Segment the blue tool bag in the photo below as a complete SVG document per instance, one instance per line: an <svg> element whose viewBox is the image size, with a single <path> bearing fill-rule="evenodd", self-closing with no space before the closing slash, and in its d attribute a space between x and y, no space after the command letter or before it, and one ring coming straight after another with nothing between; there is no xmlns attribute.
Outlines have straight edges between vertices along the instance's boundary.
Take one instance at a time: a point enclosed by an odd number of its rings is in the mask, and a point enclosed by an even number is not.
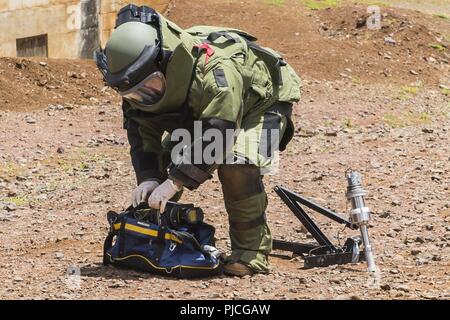
<svg viewBox="0 0 450 320"><path fill-rule="evenodd" d="M149 272L167 276L182 278L190 278L205 277L220 274L222 270L222 263L219 252L214 246L214 227L203 222L203 213L200 208L184 204L169 202L166 207L166 211L162 214L144 204L134 208L130 207L122 213L108 212L107 217L110 228L109 235L105 238L103 264Z"/></svg>

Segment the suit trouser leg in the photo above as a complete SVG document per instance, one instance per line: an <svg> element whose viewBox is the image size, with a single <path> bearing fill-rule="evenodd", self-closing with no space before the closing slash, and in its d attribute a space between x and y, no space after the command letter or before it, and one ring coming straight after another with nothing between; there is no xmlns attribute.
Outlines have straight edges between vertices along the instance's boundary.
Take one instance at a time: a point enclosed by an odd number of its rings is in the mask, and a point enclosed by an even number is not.
<svg viewBox="0 0 450 320"><path fill-rule="evenodd" d="M237 164L231 164L227 165L221 165L218 170L218 174L222 185L226 209L229 217L230 227L229 233L231 241L232 253L225 262L242 262L250 267L257 272L269 272L270 268L268 256L272 249L272 237L266 221L265 211L267 206L267 198L259 168L253 165Z"/></svg>

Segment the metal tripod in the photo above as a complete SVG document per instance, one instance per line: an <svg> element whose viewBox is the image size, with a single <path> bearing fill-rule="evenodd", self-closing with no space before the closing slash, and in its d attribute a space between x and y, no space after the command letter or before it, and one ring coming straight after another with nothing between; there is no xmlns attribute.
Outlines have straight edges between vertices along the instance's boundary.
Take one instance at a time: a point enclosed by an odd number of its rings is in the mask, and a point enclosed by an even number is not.
<svg viewBox="0 0 450 320"><path fill-rule="evenodd" d="M303 209L300 204L324 216L353 230L359 229L358 227L342 216L307 199L281 186L276 186L274 190L314 238L318 244L306 244L280 240L273 240L273 249L290 251L303 256L304 262L304 268L307 269L317 267L324 267L332 265L339 265L351 263L355 263L365 260L365 255L361 253L359 247L362 242L361 237L351 237L347 239L343 247L336 246L332 243Z"/></svg>

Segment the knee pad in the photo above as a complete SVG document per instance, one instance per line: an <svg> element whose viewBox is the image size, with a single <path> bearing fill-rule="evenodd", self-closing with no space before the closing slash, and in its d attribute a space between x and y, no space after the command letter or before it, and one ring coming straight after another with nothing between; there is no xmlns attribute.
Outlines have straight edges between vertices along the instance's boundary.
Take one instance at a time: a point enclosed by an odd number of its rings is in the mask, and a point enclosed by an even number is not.
<svg viewBox="0 0 450 320"><path fill-rule="evenodd" d="M260 170L257 166L253 165L230 164L228 165L221 165L218 169L218 174L222 187L223 193L225 198L232 201L237 201L245 199L255 195L264 191L264 187Z"/></svg>

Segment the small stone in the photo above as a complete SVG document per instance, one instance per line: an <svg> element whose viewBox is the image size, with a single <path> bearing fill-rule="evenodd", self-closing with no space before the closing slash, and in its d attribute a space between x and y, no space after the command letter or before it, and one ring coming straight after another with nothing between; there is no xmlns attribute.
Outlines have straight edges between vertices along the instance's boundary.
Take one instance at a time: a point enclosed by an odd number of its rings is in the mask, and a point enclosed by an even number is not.
<svg viewBox="0 0 450 320"><path fill-rule="evenodd" d="M343 295L339 295L337 296L332 300L352 300L350 296L342 294Z"/></svg>
<svg viewBox="0 0 450 320"><path fill-rule="evenodd" d="M57 148L57 153L59 154L63 154L65 151L63 147L61 146Z"/></svg>
<svg viewBox="0 0 450 320"><path fill-rule="evenodd" d="M7 192L7 196L9 197L13 197L17 196L17 191L13 189L9 189Z"/></svg>
<svg viewBox="0 0 450 320"><path fill-rule="evenodd" d="M17 209L16 205L12 204L7 204L9 205L4 206L4 209L8 212L12 212L16 210L17 210Z"/></svg>
<svg viewBox="0 0 450 320"><path fill-rule="evenodd" d="M425 241L424 238L419 236L420 237L416 237L415 242L422 243L426 242Z"/></svg>
<svg viewBox="0 0 450 320"><path fill-rule="evenodd" d="M435 292L426 292L421 295L421 296L426 299L430 299L435 300L439 297L439 294Z"/></svg>
<svg viewBox="0 0 450 320"><path fill-rule="evenodd" d="M306 284L307 282L306 278L299 278L299 283L302 284Z"/></svg>
<svg viewBox="0 0 450 320"><path fill-rule="evenodd" d="M380 215L381 218L386 218L390 217L391 214L390 211L383 211Z"/></svg>
<svg viewBox="0 0 450 320"><path fill-rule="evenodd" d="M438 255L433 255L432 260L433 261L437 262L438 261L442 261L442 257Z"/></svg>
<svg viewBox="0 0 450 320"><path fill-rule="evenodd" d="M25 121L29 124L34 124L38 121L36 119L30 116L26 116L25 119Z"/></svg>
<svg viewBox="0 0 450 320"><path fill-rule="evenodd" d="M392 232L388 232L386 235L391 238L395 238L396 237L396 233L391 231Z"/></svg>
<svg viewBox="0 0 450 320"><path fill-rule="evenodd" d="M359 17L356 22L356 28L361 28L367 25L367 17L365 16L361 16L363 17Z"/></svg>
<svg viewBox="0 0 450 320"><path fill-rule="evenodd" d="M399 272L399 270L395 269L391 269L389 272L392 274L398 274Z"/></svg>
<svg viewBox="0 0 450 320"><path fill-rule="evenodd" d="M64 254L61 252L56 252L55 255L56 258L59 259L63 259L64 258Z"/></svg>
<svg viewBox="0 0 450 320"><path fill-rule="evenodd" d="M371 159L370 164L373 168L377 169L381 167L381 164L376 160L372 160Z"/></svg>
<svg viewBox="0 0 450 320"><path fill-rule="evenodd" d="M421 250L416 249L412 249L414 250L411 250L411 255L415 256L421 253Z"/></svg>
<svg viewBox="0 0 450 320"><path fill-rule="evenodd" d="M384 39L384 43L388 45L395 45L397 43L395 39L394 39L390 36L386 36Z"/></svg>
<svg viewBox="0 0 450 320"><path fill-rule="evenodd" d="M123 286L121 283L117 282L115 283L114 283L108 286L110 288L118 288Z"/></svg>
<svg viewBox="0 0 450 320"><path fill-rule="evenodd" d="M432 133L435 131L433 130L434 129L424 128L422 130L423 133Z"/></svg>
<svg viewBox="0 0 450 320"><path fill-rule="evenodd" d="M418 72L414 70L410 70L410 73L413 75L418 75L419 73Z"/></svg>
<svg viewBox="0 0 450 320"><path fill-rule="evenodd" d="M13 281L16 282L23 282L24 280L24 279L18 276L14 277Z"/></svg>
<svg viewBox="0 0 450 320"><path fill-rule="evenodd" d="M46 65L47 67L47 63L43 61L40 61L39 63L40 65L45 67Z"/></svg>
<svg viewBox="0 0 450 320"><path fill-rule="evenodd" d="M440 181L441 179L441 177L437 175L434 175L431 177L432 181Z"/></svg>
<svg viewBox="0 0 450 320"><path fill-rule="evenodd" d="M339 284L342 282L338 279L331 279L328 281L332 284Z"/></svg>
<svg viewBox="0 0 450 320"><path fill-rule="evenodd" d="M3 212L5 213L0 213L0 221L9 222L13 220L13 219L17 216L9 212Z"/></svg>
<svg viewBox="0 0 450 320"><path fill-rule="evenodd" d="M384 284L380 286L381 289L385 291L387 291L391 290L391 288L389 284Z"/></svg>
<svg viewBox="0 0 450 320"><path fill-rule="evenodd" d="M450 90L450 87L446 85L442 84L441 85L440 83L439 88L445 90Z"/></svg>
<svg viewBox="0 0 450 320"><path fill-rule="evenodd" d="M410 290L410 289L408 285L402 284L400 284L396 286L395 289L400 290L398 291L409 292Z"/></svg>

